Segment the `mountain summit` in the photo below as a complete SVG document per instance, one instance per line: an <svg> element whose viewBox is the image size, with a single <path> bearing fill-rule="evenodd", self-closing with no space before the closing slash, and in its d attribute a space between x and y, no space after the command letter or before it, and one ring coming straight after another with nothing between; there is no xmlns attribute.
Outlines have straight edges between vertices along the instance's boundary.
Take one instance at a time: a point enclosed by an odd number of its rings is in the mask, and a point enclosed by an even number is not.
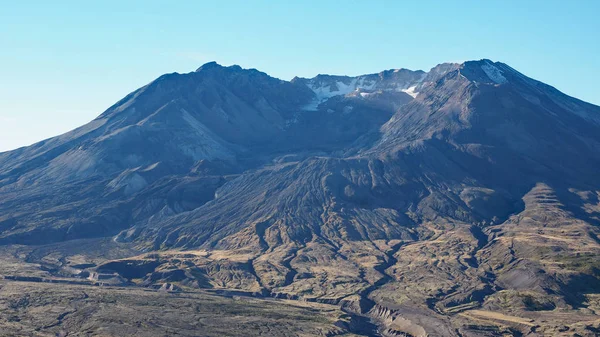
<svg viewBox="0 0 600 337"><path fill-rule="evenodd" d="M123 285L172 289L234 289L249 294L338 305L355 319L367 316L378 329L357 328L355 320L342 328L359 334L389 336L465 336L543 333L598 331L597 323L581 324L579 317L598 323L600 284L600 202L600 107L570 97L501 63L484 59L460 64L443 63L427 72L395 69L355 77L326 75L282 81L254 69L208 63L188 74L166 74L125 97L88 124L67 133L18 150L0 154L0 245L30 268L43 270L45 277L75 277L83 272Z"/></svg>

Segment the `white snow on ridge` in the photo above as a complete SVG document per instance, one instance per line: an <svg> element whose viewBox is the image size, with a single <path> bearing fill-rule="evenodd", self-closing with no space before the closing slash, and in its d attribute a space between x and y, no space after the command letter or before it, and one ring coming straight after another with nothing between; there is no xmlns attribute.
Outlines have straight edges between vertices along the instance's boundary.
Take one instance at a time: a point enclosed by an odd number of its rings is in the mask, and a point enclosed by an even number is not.
<svg viewBox="0 0 600 337"><path fill-rule="evenodd" d="M417 89L426 77L428 73L423 73L420 79L416 80L389 78L383 78L372 75L367 75L355 77L319 76L305 82L308 88L310 88L315 94L313 101L303 107L303 111L316 111L320 104L335 96L344 96L349 95L366 98L377 92L404 92L415 98L418 94ZM395 69L394 72L398 72L403 69Z"/></svg>
<svg viewBox="0 0 600 337"><path fill-rule="evenodd" d="M503 76L502 71L489 62L486 62L485 64L481 66L482 70L486 73L489 79L498 84L503 84L508 82L506 78Z"/></svg>
<svg viewBox="0 0 600 337"><path fill-rule="evenodd" d="M416 87L416 85L415 85L406 89L402 89L401 91L408 94L414 98L418 95L418 92L415 91Z"/></svg>
<svg viewBox="0 0 600 337"><path fill-rule="evenodd" d="M335 96L346 95L351 93L359 89L370 90L376 86L376 81L367 81L365 77L355 77L350 80L349 83L345 83L339 80L334 82L316 84L312 82L307 85L316 95L315 100L303 108L304 110L315 111L320 103L322 103Z"/></svg>
<svg viewBox="0 0 600 337"><path fill-rule="evenodd" d="M333 83L320 86L313 84L314 83L309 84L309 88L316 94L318 100L322 101L338 95L345 95L355 90L358 79L354 78L347 84L341 81L337 81Z"/></svg>

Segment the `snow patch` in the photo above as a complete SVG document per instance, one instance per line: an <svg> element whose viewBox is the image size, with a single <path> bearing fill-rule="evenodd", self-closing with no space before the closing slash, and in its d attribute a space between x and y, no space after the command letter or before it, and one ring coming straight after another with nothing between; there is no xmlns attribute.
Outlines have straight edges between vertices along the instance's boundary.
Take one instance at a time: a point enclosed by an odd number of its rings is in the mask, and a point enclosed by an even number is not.
<svg viewBox="0 0 600 337"><path fill-rule="evenodd" d="M322 102L332 97L339 95L345 95L355 90L357 83L358 79L354 78L347 84L341 81L336 81L336 82L320 86L313 84L314 83L309 84L309 88L316 94L318 100Z"/></svg>
<svg viewBox="0 0 600 337"><path fill-rule="evenodd" d="M408 94L414 98L416 98L418 94L419 93L415 91L416 89L416 85L414 86L412 86L406 89L402 89L401 91Z"/></svg>
<svg viewBox="0 0 600 337"><path fill-rule="evenodd" d="M502 71L492 64L488 62L485 63L485 64L481 66L482 70L485 72L489 79L496 83L497 84L503 84L508 82L506 78L503 75Z"/></svg>
<svg viewBox="0 0 600 337"><path fill-rule="evenodd" d="M318 105L335 96L346 95L358 90L372 90L376 85L376 81L366 80L366 77L355 77L346 83L340 80L324 83L316 83L312 81L307 86L316 94L316 98L302 109L316 112Z"/></svg>
<svg viewBox="0 0 600 337"><path fill-rule="evenodd" d="M157 162L155 163L150 165L145 168L141 169L142 172L148 172L154 170L160 163L161 162Z"/></svg>

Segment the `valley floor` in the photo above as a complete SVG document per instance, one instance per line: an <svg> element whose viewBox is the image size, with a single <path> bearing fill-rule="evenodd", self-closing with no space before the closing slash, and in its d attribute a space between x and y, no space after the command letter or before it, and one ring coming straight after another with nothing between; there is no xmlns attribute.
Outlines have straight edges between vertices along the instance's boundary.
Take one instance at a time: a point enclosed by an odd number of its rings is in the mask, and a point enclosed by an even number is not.
<svg viewBox="0 0 600 337"><path fill-rule="evenodd" d="M352 337L344 328L349 319L339 308L331 305L272 299L257 299L249 297L218 295L202 291L172 293L133 287L124 288L13 281L0 281L0 336L182 336L343 336Z"/></svg>

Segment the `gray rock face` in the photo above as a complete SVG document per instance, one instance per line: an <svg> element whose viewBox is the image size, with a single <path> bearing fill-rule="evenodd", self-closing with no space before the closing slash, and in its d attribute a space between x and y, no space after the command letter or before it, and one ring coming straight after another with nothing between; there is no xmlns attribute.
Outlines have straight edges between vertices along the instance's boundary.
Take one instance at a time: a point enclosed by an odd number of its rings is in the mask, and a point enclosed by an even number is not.
<svg viewBox="0 0 600 337"><path fill-rule="evenodd" d="M511 309L519 306L526 290L544 297L540 305L524 300L529 307L573 308L584 303L575 287L586 279L595 293L599 274L593 260L600 252L598 241L600 178L600 107L572 98L545 84L529 78L505 64L482 60L440 65L427 72L401 69L354 77L323 75L284 82L253 69L207 63L191 74L167 74L125 97L89 124L65 134L28 147L0 154L0 244L34 245L88 238L112 237L117 243L128 243L159 255L102 265L128 279L144 279L145 285L154 282L152 277L177 269L184 285L236 288L288 298L306 298L327 303L346 303L385 325L389 335L423 331L448 335L450 322L461 325L465 319L494 319L478 310L453 319L443 315L476 308L511 312L498 303L511 303ZM158 277L169 291L180 288L169 279ZM129 278L131 264L149 267ZM191 251L190 256L172 256L174 249ZM573 262L584 254L585 267ZM417 318L429 314L431 320Z"/></svg>
<svg viewBox="0 0 600 337"><path fill-rule="evenodd" d="M303 80L287 82L276 79L256 70L245 70L237 66L225 67L210 62L193 73L165 75L124 98L87 125L65 134L16 151L0 154L0 192L6 198L0 207L4 210L0 219L6 230L1 235L7 242L24 243L39 243L116 234L118 229L129 227L155 214L174 215L198 206L197 198L207 202L204 191L196 190L198 196L165 203L164 196L147 195L159 186L175 186L177 180L207 179L224 183L223 175L242 172L264 166L282 155L303 158L316 154L329 154L346 151L357 138L377 131L399 107L411 100L411 96L400 90L423 77L423 72L398 71L360 77L360 82L382 90L364 95L355 90L345 95L332 95L316 112L305 109L316 99L316 95ZM345 78L339 82L357 82L357 79ZM149 200L156 200L153 206L144 206L137 203L149 204ZM215 186L206 191L213 194ZM320 76L310 81L322 81Z"/></svg>

